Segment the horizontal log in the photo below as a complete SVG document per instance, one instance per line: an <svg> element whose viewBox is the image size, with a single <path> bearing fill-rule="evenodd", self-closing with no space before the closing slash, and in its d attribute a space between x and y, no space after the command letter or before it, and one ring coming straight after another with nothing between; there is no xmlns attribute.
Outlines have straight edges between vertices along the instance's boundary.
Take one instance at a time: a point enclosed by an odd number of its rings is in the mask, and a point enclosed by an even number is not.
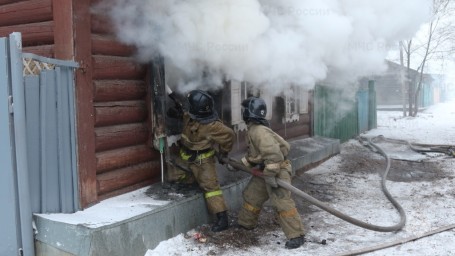
<svg viewBox="0 0 455 256"><path fill-rule="evenodd" d="M27 0L0 0L0 5L5 5L13 3L22 2Z"/></svg>
<svg viewBox="0 0 455 256"><path fill-rule="evenodd" d="M52 20L47 22L44 22L27 24L10 26L0 27L0 37L6 37L10 34L14 32L22 32L22 43L23 47L53 44L54 42L53 24Z"/></svg>
<svg viewBox="0 0 455 256"><path fill-rule="evenodd" d="M115 33L115 29L111 22L110 21L109 17L106 16L101 14L95 13L94 12L91 16L91 32L95 34L99 34L114 35Z"/></svg>
<svg viewBox="0 0 455 256"><path fill-rule="evenodd" d="M133 55L136 49L132 46L128 46L121 43L112 36L96 34L92 34L92 54L97 55L103 55L118 56L129 57Z"/></svg>
<svg viewBox="0 0 455 256"><path fill-rule="evenodd" d="M28 0L30 1L15 2L17 3L0 6L0 27L5 26L9 26L13 25L34 23L39 22L50 21L53 19L52 6L52 0Z"/></svg>
<svg viewBox="0 0 455 256"><path fill-rule="evenodd" d="M131 123L138 123L142 122L146 120L148 111L146 106L145 101L120 101L116 102L94 103L95 111L95 126L97 127L115 125Z"/></svg>
<svg viewBox="0 0 455 256"><path fill-rule="evenodd" d="M154 177L154 178L140 182L130 186L124 187L120 189L115 190L111 192L108 192L104 194L98 194L98 200L103 200L114 197L120 195L130 192L131 192L144 187L149 186L160 181L160 177Z"/></svg>
<svg viewBox="0 0 455 256"><path fill-rule="evenodd" d="M97 80L114 79L137 80L144 79L145 75L145 66L138 63L133 58L121 57L108 56L94 55L92 59L93 67L93 79Z"/></svg>
<svg viewBox="0 0 455 256"><path fill-rule="evenodd" d="M95 148L96 152L114 149L141 144L146 144L149 133L145 124L140 123L138 124L131 124L111 126L95 128Z"/></svg>
<svg viewBox="0 0 455 256"><path fill-rule="evenodd" d="M113 150L108 151L100 152L96 154L96 164L97 174L102 173L107 171L126 167L138 164L143 162L155 160L159 159L160 156L158 151L150 148L144 145L135 146L129 147Z"/></svg>
<svg viewBox="0 0 455 256"><path fill-rule="evenodd" d="M42 45L38 46L33 46L25 47L23 48L23 52L30 53L50 58L53 58L54 56L54 45Z"/></svg>
<svg viewBox="0 0 455 256"><path fill-rule="evenodd" d="M116 101L135 100L144 99L146 95L146 86L144 80L94 80L94 102Z"/></svg>
<svg viewBox="0 0 455 256"><path fill-rule="evenodd" d="M103 194L111 192L125 187L130 186L143 181L151 179L160 173L160 161L149 161L151 162L142 163L137 165L115 170L97 175L98 194Z"/></svg>

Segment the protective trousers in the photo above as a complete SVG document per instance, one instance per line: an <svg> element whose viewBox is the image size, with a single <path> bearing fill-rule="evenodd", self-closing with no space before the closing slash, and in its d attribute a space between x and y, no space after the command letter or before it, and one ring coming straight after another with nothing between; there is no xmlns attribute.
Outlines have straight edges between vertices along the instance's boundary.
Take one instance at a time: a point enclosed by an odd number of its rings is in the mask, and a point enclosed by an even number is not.
<svg viewBox="0 0 455 256"><path fill-rule="evenodd" d="M304 235L304 230L299 213L297 211L295 203L291 197L291 192L281 187L273 188L266 184L262 178L253 176L249 182L243 193L244 204L239 213L238 220L238 224L250 229L256 227L260 213L264 203L269 199L278 216L279 223L286 237L290 239ZM289 166L282 168L276 177L288 183L291 183L291 167Z"/></svg>
<svg viewBox="0 0 455 256"><path fill-rule="evenodd" d="M207 205L208 209L210 213L214 214L228 210L227 206L225 201L217 178L215 161L215 157L209 157L192 163L188 163L188 167L192 172L201 189L204 191L204 195Z"/></svg>
<svg viewBox="0 0 455 256"><path fill-rule="evenodd" d="M173 182L183 184L192 184L196 181L192 173L193 172L185 171L176 166L186 167L189 171L188 165L188 162L183 160L179 157L176 158L172 160L176 163L174 164L169 164L167 165L166 180L169 182Z"/></svg>

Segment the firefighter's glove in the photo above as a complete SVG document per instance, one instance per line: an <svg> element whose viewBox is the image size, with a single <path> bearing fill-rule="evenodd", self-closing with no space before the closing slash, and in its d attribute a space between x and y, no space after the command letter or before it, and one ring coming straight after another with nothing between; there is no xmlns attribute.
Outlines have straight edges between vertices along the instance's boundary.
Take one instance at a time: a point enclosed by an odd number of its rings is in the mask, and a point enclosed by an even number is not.
<svg viewBox="0 0 455 256"><path fill-rule="evenodd" d="M183 118L183 110L180 108L174 107L172 107L168 109L167 113L166 113L168 117L172 118L179 119Z"/></svg>
<svg viewBox="0 0 455 256"><path fill-rule="evenodd" d="M273 176L269 176L265 175L263 177L266 184L267 184L274 188L277 188L278 186L276 179L277 178Z"/></svg>
<svg viewBox="0 0 455 256"><path fill-rule="evenodd" d="M255 168L251 168L251 173L253 176L262 177L263 175L262 171L259 169Z"/></svg>

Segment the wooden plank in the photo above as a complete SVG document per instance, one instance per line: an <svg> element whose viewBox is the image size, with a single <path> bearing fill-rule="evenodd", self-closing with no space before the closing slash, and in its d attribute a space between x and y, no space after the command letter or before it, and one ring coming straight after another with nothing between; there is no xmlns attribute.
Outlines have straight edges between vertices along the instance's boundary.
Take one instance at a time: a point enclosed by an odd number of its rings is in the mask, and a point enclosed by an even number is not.
<svg viewBox="0 0 455 256"><path fill-rule="evenodd" d="M98 184L98 193L103 194L107 193L129 186L136 184L142 181L151 179L159 173L160 163L159 161L152 161L144 163L104 173L97 176Z"/></svg>
<svg viewBox="0 0 455 256"><path fill-rule="evenodd" d="M143 99L146 93L146 89L145 82L141 80L95 80L94 83L94 100L97 102L113 101L117 101L134 100Z"/></svg>
<svg viewBox="0 0 455 256"><path fill-rule="evenodd" d="M147 111L145 101L122 101L118 102L95 103L95 126L97 127L130 123L138 123L146 120L147 116Z"/></svg>
<svg viewBox="0 0 455 256"><path fill-rule="evenodd" d="M97 79L101 80L108 79L122 79L139 80L144 78L145 74L145 70L144 66L139 64L132 58L123 57L105 56L97 55L92 57L93 65L93 79Z"/></svg>
<svg viewBox="0 0 455 256"><path fill-rule="evenodd" d="M90 0L78 0L72 1L72 17L75 60L82 66L76 72L75 76L76 80L76 94L77 122L78 154L79 187L81 206L85 208L92 204L97 202L97 192L95 145L94 122L93 97L92 70L91 49L91 34L90 27L91 23L90 16ZM70 9L70 6L65 7Z"/></svg>
<svg viewBox="0 0 455 256"><path fill-rule="evenodd" d="M152 86L149 86L152 84L151 79L151 70L150 65L148 65L146 71L145 81L146 89L145 101L150 104L147 104L148 115L147 118L147 122L146 122L148 130L151 131L151 135L154 130L154 126L152 118L154 118L154 112L152 100L152 93L154 93L152 90ZM147 143L148 146L153 148L154 146L154 136L149 136Z"/></svg>
<svg viewBox="0 0 455 256"><path fill-rule="evenodd" d="M5 5L13 3L22 2L27 0L0 0L0 5Z"/></svg>
<svg viewBox="0 0 455 256"><path fill-rule="evenodd" d="M42 44L54 44L54 21L46 21L48 22L43 22L26 24L10 26L0 27L0 37L5 37L14 32L22 32L22 44L24 47L29 46L34 46Z"/></svg>
<svg viewBox="0 0 455 256"><path fill-rule="evenodd" d="M13 25L34 23L38 22L51 21L52 19L52 0L28 0L30 1L15 2L14 4L10 4L2 6L0 6L0 27L5 26L9 26Z"/></svg>
<svg viewBox="0 0 455 256"><path fill-rule="evenodd" d="M53 18L55 25L54 30L55 54L55 58L66 60L74 60L74 51L73 28L74 30L73 21L73 15L72 0L52 0L53 14Z"/></svg>
<svg viewBox="0 0 455 256"><path fill-rule="evenodd" d="M135 51L135 47L125 45L116 40L115 37L107 35L92 34L92 53L95 55L100 55L121 56L128 57L133 55Z"/></svg>
<svg viewBox="0 0 455 256"><path fill-rule="evenodd" d="M32 53L41 56L52 58L54 57L54 45L52 44L50 45L32 46L25 47L23 48L23 52L28 53Z"/></svg>
<svg viewBox="0 0 455 256"><path fill-rule="evenodd" d="M159 181L161 179L158 177L154 177L151 179L145 180L130 186L115 190L111 192L108 192L104 194L100 194L99 197L100 200L102 200L116 196L130 192L150 185Z"/></svg>
<svg viewBox="0 0 455 256"><path fill-rule="evenodd" d="M140 144L144 144L149 134L145 124L140 123L138 124L131 124L111 126L103 127L95 129L96 147L96 152L114 149L123 147L136 145Z"/></svg>
<svg viewBox="0 0 455 256"><path fill-rule="evenodd" d="M135 163L139 163L159 159L160 156L158 151L150 148L144 145L140 145L138 146L128 147L119 149L101 152L96 154L96 158L97 162L96 169L98 174L111 170L122 168L131 165Z"/></svg>

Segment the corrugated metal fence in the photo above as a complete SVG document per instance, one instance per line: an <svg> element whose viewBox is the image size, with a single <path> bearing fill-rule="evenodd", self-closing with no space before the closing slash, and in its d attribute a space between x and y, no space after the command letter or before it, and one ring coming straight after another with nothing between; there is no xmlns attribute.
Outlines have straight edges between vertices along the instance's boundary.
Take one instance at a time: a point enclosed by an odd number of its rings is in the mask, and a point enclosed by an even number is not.
<svg viewBox="0 0 455 256"><path fill-rule="evenodd" d="M51 213L74 212L79 209L78 200L76 161L76 150L74 98L74 85L73 72L78 63L50 59L30 54L22 53L21 33L12 33L9 38L0 38L0 161L1 165L0 174L0 203L4 209L0 213L0 225L2 229L0 233L0 255L34 255L34 244L32 224L32 213Z"/></svg>
<svg viewBox="0 0 455 256"><path fill-rule="evenodd" d="M28 143L27 152L29 164L29 173L31 182L30 187L32 198L32 211L36 213L70 213L79 209L78 198L76 164L76 144L74 98L74 87L73 68L77 67L76 63L51 59L23 53L24 71L24 80L26 103L27 139Z"/></svg>
<svg viewBox="0 0 455 256"><path fill-rule="evenodd" d="M376 94L374 88L374 81L369 81L368 88L362 88L358 90L355 97L343 96L341 89L332 88L327 86L317 85L314 92L313 130L316 135L339 139L343 142L348 140L370 129L376 128L377 119L376 114Z"/></svg>
<svg viewBox="0 0 455 256"><path fill-rule="evenodd" d="M8 38L0 38L0 161L1 165L0 174L0 203L2 206L2 211L0 211L0 255L34 255L34 250L32 224L32 218L30 206L30 197L28 181L28 172L26 154L25 110L23 86L13 87L12 84L21 84L22 80L22 74L21 63L17 61L20 57L20 34L15 34Z"/></svg>

